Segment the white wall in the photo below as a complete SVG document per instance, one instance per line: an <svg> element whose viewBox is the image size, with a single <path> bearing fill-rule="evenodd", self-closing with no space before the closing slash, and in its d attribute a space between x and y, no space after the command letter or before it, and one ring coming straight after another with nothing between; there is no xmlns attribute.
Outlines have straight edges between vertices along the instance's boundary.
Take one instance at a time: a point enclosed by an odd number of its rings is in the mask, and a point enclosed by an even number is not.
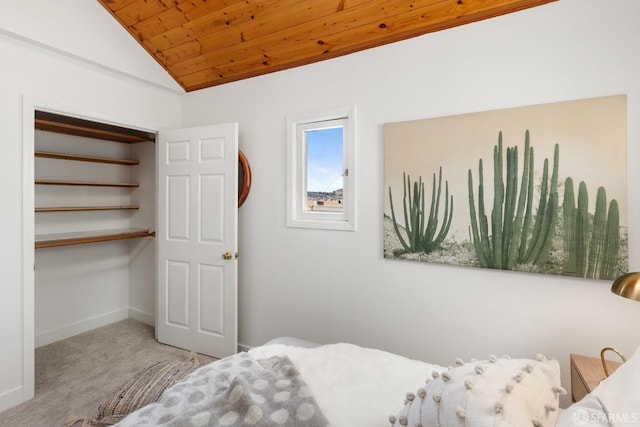
<svg viewBox="0 0 640 427"><path fill-rule="evenodd" d="M383 156L382 123L624 93L628 94L629 213L640 209L640 172L632 167L640 156L640 59L636 55L640 47L640 5L634 0L567 0L336 59L185 95L184 100L151 60L139 58L140 47L99 13L94 2L63 0L72 13L31 0L6 9L0 17L0 143L3 149L0 171L0 192L5 209L0 212L0 267L4 274L0 302L0 337L5 351L0 352L0 411L28 396L28 366L23 366L24 351L33 343L23 342L23 330L34 327L22 318L33 290L23 285L31 273L23 271L22 228L28 228L31 213L23 211L23 162L22 99L71 113L151 129L235 121L240 123L240 146L251 162L254 180L251 193L240 211L240 341L246 345L258 345L275 336L292 335L320 342L350 341L444 364L456 357L481 357L490 353L528 355L542 351L561 360L567 385L569 352L596 355L602 346L615 345L629 355L638 344L637 333L621 326L640 322L640 306L612 295L607 282L386 260L382 256ZM353 103L358 107L358 232L348 232L290 229L285 226L285 119L287 115ZM149 283L129 289L129 311L148 320L154 297ZM630 214L631 270L640 270L640 217ZM106 39L112 42L98 52L93 49ZM93 23L76 32L78 22ZM327 272L321 276L310 275L311 270ZM132 283L139 272L128 272ZM25 247L25 257L34 255Z"/></svg>
<svg viewBox="0 0 640 427"><path fill-rule="evenodd" d="M388 260L382 258L383 154L382 123L626 93L628 97L629 212L640 210L640 170L636 167L640 154L640 35L640 3L635 0L566 0L316 64L186 94L182 121L185 126L231 121L239 121L240 143L253 168L253 186L247 201L240 209L239 309L240 341L246 345L258 345L275 336L292 335L319 342L350 341L444 364L456 358L486 357L490 353L524 356L542 352L561 360L564 384L568 386L570 352L597 356L602 346L613 345L630 355L640 342L635 327L640 321L640 304L611 295L609 282ZM285 119L288 115L347 104L357 105L357 136L358 232L337 232L287 228L285 207L286 167ZM640 215L630 214L630 270L640 270Z"/></svg>
<svg viewBox="0 0 640 427"><path fill-rule="evenodd" d="M22 188L20 184L22 179L21 170L22 155L21 148L21 101L18 93L2 87L0 91L0 145L3 153L0 170L0 191L3 207L10 207L0 210L0 233L3 243L0 247L0 268L2 272L2 279L0 305L0 339L6 350L0 352L0 410L17 403L23 400L23 331L22 302L23 291L22 284L22 258L20 248L22 248Z"/></svg>
<svg viewBox="0 0 640 427"><path fill-rule="evenodd" d="M99 66L106 67L115 72L125 74L149 83L181 93L185 92L148 53L131 36L110 14L98 1L74 0L58 0L54 1L32 0L22 0L18 2L0 2L2 9L0 16L0 33L28 40L64 54Z"/></svg>
<svg viewBox="0 0 640 427"><path fill-rule="evenodd" d="M0 341L4 347L0 354L0 411L20 402L32 394L33 366L34 305L33 272L22 266L34 261L33 242L23 244L23 233L33 233L33 213L23 208L23 197L30 193L29 177L33 178L32 164L22 161L32 154L23 155L23 139L33 133L32 120L27 111L23 121L23 104L30 106L32 115L34 106L150 130L178 127L180 123L181 93L154 82L155 65L139 66L138 75L130 77L110 67L108 56L103 58L107 66L102 68L96 61L89 62L58 51L62 45L53 50L30 38L31 26L39 23L22 19L34 10L20 9L14 18L21 20L25 33L16 34L17 28L0 28L0 51L3 57L0 72L0 144L2 151L0 162L0 194L3 208L0 212L0 269L2 276L0 303ZM142 284L148 290L142 295L134 289L138 284L131 283L132 292L128 291L129 267L118 265L118 259L110 259L93 266L107 270L125 282L95 304L95 294L82 288L62 289L48 300L41 328L62 327L78 322L91 321L90 317L111 312L128 312L130 308L153 317L153 309L147 302L155 297L148 294L149 283ZM98 46L105 41L106 34L88 32L81 37L90 46ZM135 40L129 45L122 45L111 53L111 64L119 63L118 53L128 57L130 48L136 50ZM83 259L76 253L79 266L68 265L67 274L86 270L87 264L82 264ZM61 262L59 258L67 250L63 249L48 259L49 267ZM69 292L68 298L76 308L60 304L61 292ZM80 7L69 14L80 21L85 10ZM73 33L74 25L65 25L51 30ZM63 40L59 33L41 33L42 38L50 34L51 40ZM140 78L146 72L151 76L146 82ZM37 303L47 303L47 293L40 293L45 298ZM54 11L50 11L49 19L56 20ZM6 25L4 10L0 25ZM86 2L67 3L71 6Z"/></svg>

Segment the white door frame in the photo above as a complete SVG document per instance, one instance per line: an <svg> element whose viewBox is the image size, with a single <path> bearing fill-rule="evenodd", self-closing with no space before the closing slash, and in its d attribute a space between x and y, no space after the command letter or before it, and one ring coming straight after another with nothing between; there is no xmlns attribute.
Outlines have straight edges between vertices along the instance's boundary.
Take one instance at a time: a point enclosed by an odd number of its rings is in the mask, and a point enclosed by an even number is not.
<svg viewBox="0 0 640 427"><path fill-rule="evenodd" d="M35 195L34 182L35 178L34 169L34 158L35 134L34 127L36 103L24 95L22 101L22 139L23 170L22 185L23 202L22 207L22 229L23 233L22 252L23 261L22 276L23 290L22 294L23 318L22 325L23 331L23 389L22 402L26 401L34 397L35 389L35 297L34 283L35 257L34 243L35 239L35 224L34 201Z"/></svg>
<svg viewBox="0 0 640 427"><path fill-rule="evenodd" d="M92 108L81 108L76 103L70 104L51 99L43 99L28 95L22 95L22 102L22 181L22 192L23 196L22 211L22 305L22 330L23 344L22 348L23 370L22 399L15 404L32 399L35 393L35 257L34 243L35 239L35 191L34 182L35 178L34 163L35 131L34 129L35 111L44 111L119 126L155 133L159 130L143 126L135 125L106 117L94 117L86 114L86 111L93 111Z"/></svg>

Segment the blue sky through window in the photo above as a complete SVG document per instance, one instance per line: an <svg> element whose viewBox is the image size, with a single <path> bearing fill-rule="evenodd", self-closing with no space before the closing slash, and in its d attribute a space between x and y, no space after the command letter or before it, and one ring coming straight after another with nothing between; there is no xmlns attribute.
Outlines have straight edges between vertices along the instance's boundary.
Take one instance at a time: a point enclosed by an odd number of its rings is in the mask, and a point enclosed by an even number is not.
<svg viewBox="0 0 640 427"><path fill-rule="evenodd" d="M343 174L344 170L343 161L343 127L331 128L314 130L306 132L307 140L307 191L318 192L331 192L343 188Z"/></svg>

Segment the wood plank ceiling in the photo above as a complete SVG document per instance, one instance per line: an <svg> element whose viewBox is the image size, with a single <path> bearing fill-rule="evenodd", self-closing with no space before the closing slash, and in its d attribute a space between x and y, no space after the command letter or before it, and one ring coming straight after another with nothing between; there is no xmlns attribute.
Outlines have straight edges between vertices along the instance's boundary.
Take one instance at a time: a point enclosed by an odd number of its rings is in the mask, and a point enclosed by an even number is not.
<svg viewBox="0 0 640 427"><path fill-rule="evenodd" d="M557 0L98 0L169 73L187 92L294 67L339 56L464 24L505 14Z"/></svg>

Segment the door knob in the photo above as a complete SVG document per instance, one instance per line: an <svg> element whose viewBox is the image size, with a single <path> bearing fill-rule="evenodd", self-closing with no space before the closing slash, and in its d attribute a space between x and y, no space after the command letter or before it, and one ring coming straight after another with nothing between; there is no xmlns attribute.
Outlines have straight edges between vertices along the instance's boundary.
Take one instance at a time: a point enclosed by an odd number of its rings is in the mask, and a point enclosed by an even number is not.
<svg viewBox="0 0 640 427"><path fill-rule="evenodd" d="M228 251L223 254L222 255L222 259L224 260L228 260L232 259L232 255L231 252Z"/></svg>

